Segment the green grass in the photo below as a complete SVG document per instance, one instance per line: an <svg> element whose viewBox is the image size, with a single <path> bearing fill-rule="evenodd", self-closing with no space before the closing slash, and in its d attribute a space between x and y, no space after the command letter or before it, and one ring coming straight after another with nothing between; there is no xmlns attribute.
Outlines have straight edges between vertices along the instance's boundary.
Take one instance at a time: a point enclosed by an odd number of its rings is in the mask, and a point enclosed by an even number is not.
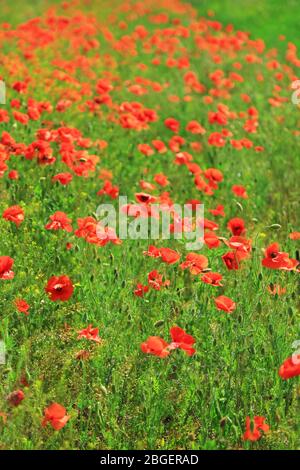
<svg viewBox="0 0 300 470"><path fill-rule="evenodd" d="M146 131L129 131L110 121L106 109L101 116L78 110L75 104L63 114L55 111L28 125L1 123L1 129L10 133L17 142L32 143L44 120L51 120L55 129L64 125L78 128L93 144L88 153L101 156L96 173L89 178L75 177L67 188L51 182L52 176L68 169L60 160L58 144L53 144L56 165L38 166L36 161L13 155L7 165L19 171L21 180L11 182L6 175L0 181L0 212L16 203L25 209L25 221L18 229L11 223L0 218L0 254L15 258L13 281L0 281L0 337L4 339L7 350L7 363L0 366L1 393L0 410L8 415L7 424L1 426L0 448L8 449L299 449L299 377L283 382L278 375L279 365L293 352L292 343L300 337L297 273L267 270L261 266L262 250L273 241L279 241L283 249L293 257L299 256L299 243L288 239L289 232L299 230L297 208L299 197L299 138L291 132L299 128L299 109L288 101L280 108L272 108L268 101L277 82L264 65L268 60L263 55L263 65L243 64L244 82L237 84L229 101L220 99L210 106L203 105L202 95L191 92L194 101L168 102L169 95L185 96L182 70L151 66L152 54L145 53L139 44L137 56L116 53L97 31L96 37L101 42L100 59L85 69L77 69L74 75L80 83L90 82L93 88L107 67L103 59L107 52L117 59L113 74L119 77L112 95L114 104L135 100L157 110L160 119ZM206 217L220 222L219 235L228 238L227 221L233 217L242 217L246 222L248 238L252 238L253 252L240 271L227 271L220 258L228 249L223 245L216 250L201 250L209 259L209 267L224 275L224 288L214 288L174 266L143 256L143 252L151 242L126 240L119 246L96 247L65 232L52 232L44 229L50 215L59 209L72 217L74 229L78 218L93 215L99 203L111 201L96 195L103 182L97 176L101 168L111 169L122 194L133 202L141 179L151 181L156 173L164 172L172 183L167 189L174 201L182 204L193 197L203 200L207 209L224 203L226 218L217 220L206 211ZM218 19L266 40L268 47L276 46L278 33L285 33L290 40L297 40L294 9L286 9L277 21L281 3L263 1L255 8L252 2L240 1L238 7L229 2L194 2L202 16L208 8L215 9ZM251 150L236 151L229 146L217 149L206 144L207 135L220 127L208 124L207 113L223 101L234 111L246 111L249 106L240 100L240 93L249 93L260 114L259 133L246 136L266 149L261 154ZM184 148L204 170L213 166L223 172L224 180L213 197L198 192L186 168L172 164L175 155L169 150L164 154L145 157L138 152L137 145L160 137L166 144L173 135L162 123L171 115L182 122L180 134L188 143ZM49 100L54 105L75 86L55 81L46 87L45 76L52 77L53 57L61 55L66 60L72 60L79 53L68 47L66 39L59 37L56 42L37 52L35 61L19 60L26 66L33 81L29 95L40 101ZM157 335L169 339L169 328L176 324L195 337L197 354L191 358L179 350L164 359L142 354L139 346L148 336ZM192 70L198 73L200 81L210 88L209 74L219 68L231 73L233 59L224 53L223 64L217 66L206 52L197 53L192 38L180 39L188 51ZM75 292L67 303L53 303L47 297L43 289L51 275L69 274L75 285ZM53 401L65 406L71 419L61 431L40 427L44 408ZM242 437L246 415L264 415L272 430L256 443L243 443ZM156 268L172 283L168 289L150 292L143 298L134 297L133 291L137 282L146 283L148 273ZM121 84L138 76L170 86L157 94L133 95ZM37 2L35 13L31 4L5 4L12 25L43 12L43 2ZM77 332L91 323L100 328L101 345L77 339ZM238 308L230 315L216 310L213 299L221 293L235 300ZM131 32L137 24L145 24L150 31L164 26L152 24L142 15L130 23L126 33L109 23L109 27L118 37ZM208 131L205 136L193 136L185 131L185 125L192 119L198 119ZM26 399L15 409L7 403L6 396L21 387ZM29 317L15 311L15 297L24 297L31 306ZM1 63L0 72L10 84L23 77L24 70L9 76L9 65ZM250 199L238 200L231 192L232 184L244 184ZM266 291L271 282L287 288L285 296L272 296ZM245 134L239 119L227 125L237 139ZM156 244L178 249L184 259L186 252L184 242L169 241ZM82 6L82 10L102 18L104 8L95 3L90 7ZM9 59L19 50L12 39L3 43ZM82 348L92 353L88 361L79 361L74 357ZM199 153L191 151L188 142L200 140L204 150ZM290 99L289 76L284 76L282 95ZM105 139L109 146L100 152L94 144L97 139ZM266 76L265 82L257 82L254 75L262 69ZM82 57L93 58L96 52L79 50ZM143 62L150 67L144 73L136 66ZM8 86L9 99L20 96ZM65 243L73 242L73 249L66 251ZM29 387L19 382L25 374ZM189 25L188 15L183 15L183 24ZM284 61L284 54L280 51L278 60ZM236 60L245 60L243 51ZM90 70L95 71L95 77L88 76ZM26 98L21 96L23 109Z"/></svg>

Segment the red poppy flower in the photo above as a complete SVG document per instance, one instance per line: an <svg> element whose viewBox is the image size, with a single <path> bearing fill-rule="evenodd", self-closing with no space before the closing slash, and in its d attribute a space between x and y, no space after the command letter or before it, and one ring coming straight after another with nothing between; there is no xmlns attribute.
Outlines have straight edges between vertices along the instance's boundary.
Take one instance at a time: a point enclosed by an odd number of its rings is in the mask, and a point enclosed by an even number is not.
<svg viewBox="0 0 300 470"><path fill-rule="evenodd" d="M266 248L265 253L265 257L262 261L262 265L270 269L291 270L295 270L299 263L296 259L290 259L288 253L280 252L279 243L273 243Z"/></svg>
<svg viewBox="0 0 300 470"><path fill-rule="evenodd" d="M300 232L293 232L289 234L289 238L292 240L299 240L300 238Z"/></svg>
<svg viewBox="0 0 300 470"><path fill-rule="evenodd" d="M14 223L18 226L24 221L24 212L22 208L16 205L10 207L5 210L4 211L2 215L3 218Z"/></svg>
<svg viewBox="0 0 300 470"><path fill-rule="evenodd" d="M27 315L30 313L28 312L30 307L28 303L23 299L16 299L15 304L16 307L18 311Z"/></svg>
<svg viewBox="0 0 300 470"><path fill-rule="evenodd" d="M177 326L175 326L170 329L170 333L172 338L172 343L170 343L169 348L171 350L179 348L185 351L187 355L191 356L195 354L196 351L192 346L196 341L191 335L187 334L184 330Z"/></svg>
<svg viewBox="0 0 300 470"><path fill-rule="evenodd" d="M186 261L185 261L181 264L180 265L181 269L186 270L184 269L189 269L190 273L194 275L196 275L202 272L208 265L208 260L206 256L194 253L189 253L186 257Z"/></svg>
<svg viewBox="0 0 300 470"><path fill-rule="evenodd" d="M134 291L134 295L138 297L143 297L145 293L147 293L149 290L149 286L138 283Z"/></svg>
<svg viewBox="0 0 300 470"><path fill-rule="evenodd" d="M173 264L177 262L180 258L180 254L176 251L169 248L160 248L160 252L161 260L166 263L169 264Z"/></svg>
<svg viewBox="0 0 300 470"><path fill-rule="evenodd" d="M240 236L234 236L230 238L230 239L226 244L236 252L236 255L239 261L241 260L249 257L251 252L252 246L252 241Z"/></svg>
<svg viewBox="0 0 300 470"><path fill-rule="evenodd" d="M201 280L205 283L210 284L214 286L222 286L221 281L223 277L221 274L213 272L206 272L201 278Z"/></svg>
<svg viewBox="0 0 300 470"><path fill-rule="evenodd" d="M143 254L149 256L149 257L158 258L161 256L161 252L160 249L159 249L153 245L150 245L147 251L144 251Z"/></svg>
<svg viewBox="0 0 300 470"><path fill-rule="evenodd" d="M157 198L156 197L146 193L136 193L135 196L136 200L141 204L150 204L156 202Z"/></svg>
<svg viewBox="0 0 300 470"><path fill-rule="evenodd" d="M99 328L94 328L90 323L86 328L78 332L78 339L85 338L92 341L99 343L101 342L101 338L99 336Z"/></svg>
<svg viewBox="0 0 300 470"><path fill-rule="evenodd" d="M11 170L8 174L8 178L11 180L18 180L19 178L19 176L18 171L14 170Z"/></svg>
<svg viewBox="0 0 300 470"><path fill-rule="evenodd" d="M165 126L173 132L176 133L178 133L180 128L180 124L179 123L176 119L172 118L167 118L164 122Z"/></svg>
<svg viewBox="0 0 300 470"><path fill-rule="evenodd" d="M60 173L56 175L52 178L52 181L57 181L62 185L67 185L72 181L73 177L71 173L65 172L67 173Z"/></svg>
<svg viewBox="0 0 300 470"><path fill-rule="evenodd" d="M51 222L50 222L44 226L48 230L64 230L68 232L72 232L73 230L71 223L72 221L67 216L64 212L58 211L51 215L50 218Z"/></svg>
<svg viewBox="0 0 300 470"><path fill-rule="evenodd" d="M10 280L14 278L14 273L11 269L14 263L14 260L8 256L0 256L0 279L6 280Z"/></svg>
<svg viewBox="0 0 300 470"><path fill-rule="evenodd" d="M286 380L300 375L300 355L298 355L294 354L294 355L286 359L280 367L279 370L279 376L284 380Z"/></svg>
<svg viewBox="0 0 300 470"><path fill-rule="evenodd" d="M161 186L164 187L170 184L168 180L167 176L162 173L161 173L154 175L154 181Z"/></svg>
<svg viewBox="0 0 300 470"><path fill-rule="evenodd" d="M211 249L217 248L219 247L221 242L220 241L218 237L214 232L210 231L204 233L204 241L208 248Z"/></svg>
<svg viewBox="0 0 300 470"><path fill-rule="evenodd" d="M18 406L24 400L25 396L24 392L21 390L17 390L12 392L8 395L7 400L12 406Z"/></svg>
<svg viewBox="0 0 300 470"><path fill-rule="evenodd" d="M236 303L231 299L223 295L220 296L214 299L215 303L216 306L218 310L222 310L228 312L226 313L231 313L235 310L236 306Z"/></svg>
<svg viewBox="0 0 300 470"><path fill-rule="evenodd" d="M198 134L203 135L207 132L206 131L198 121L193 120L188 123L186 127L187 132L189 132L193 134Z"/></svg>
<svg viewBox="0 0 300 470"><path fill-rule="evenodd" d="M232 187L232 191L237 197L244 198L244 199L248 198L248 196L245 188L243 187L245 186L237 185L233 185Z"/></svg>
<svg viewBox="0 0 300 470"><path fill-rule="evenodd" d="M119 187L117 186L113 186L110 180L105 180L104 183L103 188L97 192L97 195L101 196L102 195L108 195L112 199L116 199L119 195Z"/></svg>
<svg viewBox="0 0 300 470"><path fill-rule="evenodd" d="M146 191L152 191L156 189L156 186L153 184L143 180L141 180L139 184L141 188L142 189Z"/></svg>
<svg viewBox="0 0 300 470"><path fill-rule="evenodd" d="M74 289L71 279L65 275L59 276L54 276L50 278L45 289L49 296L52 301L66 301L72 296Z"/></svg>
<svg viewBox="0 0 300 470"><path fill-rule="evenodd" d="M141 351L147 354L150 354L163 358L169 355L170 353L168 346L169 346L167 342L163 339L157 336L150 336L145 342L141 344Z"/></svg>
<svg viewBox="0 0 300 470"><path fill-rule="evenodd" d="M247 416L246 419L246 430L243 436L243 440L256 441L260 439L262 437L261 432L262 430L265 434L266 433L270 430L269 426L265 423L266 418L261 416L255 416L254 415L252 429L251 426L251 420L249 416Z"/></svg>
<svg viewBox="0 0 300 470"><path fill-rule="evenodd" d="M277 294L278 296L283 295L286 293L286 288L279 286L281 285L273 284L268 286L268 290L270 294L275 295Z"/></svg>
<svg viewBox="0 0 300 470"><path fill-rule="evenodd" d="M170 281L169 280L163 281L163 276L160 274L159 274L157 270L152 270L148 275L148 280L149 286L156 290L160 290L162 286L163 287L166 287L170 285Z"/></svg>
<svg viewBox="0 0 300 470"><path fill-rule="evenodd" d="M232 251L230 252L228 252L222 256L222 259L228 270L238 270L239 268L239 260L237 255L236 252Z"/></svg>
<svg viewBox="0 0 300 470"><path fill-rule="evenodd" d="M215 216L218 216L225 217L224 207L223 205L219 205L215 208L217 209L209 209L209 212Z"/></svg>
<svg viewBox="0 0 300 470"><path fill-rule="evenodd" d="M245 232L245 227L244 220L239 218L233 218L228 222L227 227L231 232L234 236L240 236L244 234Z"/></svg>
<svg viewBox="0 0 300 470"><path fill-rule="evenodd" d="M147 156L150 156L154 154L154 152L150 145L143 143L145 144L139 144L138 146L138 150L143 154Z"/></svg>
<svg viewBox="0 0 300 470"><path fill-rule="evenodd" d="M57 403L53 403L44 410L44 418L42 422L42 426L44 427L49 422L52 427L56 430L59 430L63 428L71 417L67 415L66 409L61 405Z"/></svg>

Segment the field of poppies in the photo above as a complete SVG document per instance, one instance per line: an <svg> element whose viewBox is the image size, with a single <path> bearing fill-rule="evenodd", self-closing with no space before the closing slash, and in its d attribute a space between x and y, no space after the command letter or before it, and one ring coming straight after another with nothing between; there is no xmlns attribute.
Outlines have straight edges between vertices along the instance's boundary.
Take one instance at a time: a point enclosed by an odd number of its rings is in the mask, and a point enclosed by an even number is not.
<svg viewBox="0 0 300 470"><path fill-rule="evenodd" d="M158 449L291 449L300 449L299 221L300 133L300 54L292 28L266 27L266 42L251 34L251 22L239 25L240 11L224 0L224 16L220 1L142 0L88 0L16 2L2 1L0 17L0 72L2 99L0 106L0 449ZM101 204L109 204L135 224L157 218L157 206L170 216L170 238L121 237L117 226L103 226L96 208ZM188 250L186 241L198 222L194 212L200 203L204 205L202 249ZM192 217L180 217L175 206L191 205ZM240 0L246 17L250 1ZM128 203L119 208L119 196L126 197ZM238 11L234 25L229 20Z"/></svg>

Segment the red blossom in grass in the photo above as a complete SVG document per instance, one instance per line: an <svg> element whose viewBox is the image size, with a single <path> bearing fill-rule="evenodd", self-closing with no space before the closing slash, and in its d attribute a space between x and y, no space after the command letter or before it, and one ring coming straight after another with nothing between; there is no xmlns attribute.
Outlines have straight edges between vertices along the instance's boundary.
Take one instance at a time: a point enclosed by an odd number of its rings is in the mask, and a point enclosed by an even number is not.
<svg viewBox="0 0 300 470"><path fill-rule="evenodd" d="M161 173L154 175L154 181L161 186L164 187L170 184L168 180L167 176Z"/></svg>
<svg viewBox="0 0 300 470"><path fill-rule="evenodd" d="M155 355L159 357L163 358L169 355L172 350L178 349L182 349L186 354L190 356L194 355L196 351L192 346L196 341L192 336L188 334L181 328L177 326L175 326L170 329L170 334L172 339L172 343L167 343L163 338L155 336L150 336L145 342L141 344L141 349L144 353L149 354Z"/></svg>
<svg viewBox="0 0 300 470"><path fill-rule="evenodd" d="M217 216L225 217L224 207L223 205L219 205L214 209L209 209L209 211L212 215Z"/></svg>
<svg viewBox="0 0 300 470"><path fill-rule="evenodd" d="M145 293L147 293L149 290L149 286L138 283L134 291L134 295L138 297L143 297Z"/></svg>
<svg viewBox="0 0 300 470"><path fill-rule="evenodd" d="M245 224L243 219L239 218L234 218L228 221L227 227L234 236L240 236L244 234L246 230L245 229Z"/></svg>
<svg viewBox="0 0 300 470"><path fill-rule="evenodd" d="M243 440L246 441L256 441L260 439L262 437L261 432L262 430L265 434L266 433L270 430L269 426L265 423L266 418L261 416L254 416L252 426L251 425L251 420L249 416L247 416L246 419L246 430L244 434L243 435Z"/></svg>
<svg viewBox="0 0 300 470"><path fill-rule="evenodd" d="M54 428L52 429L58 430L62 429L66 424L70 418L71 417L67 415L66 409L61 405L57 403L53 403L44 410L44 418L42 422L42 426L45 427L47 423L51 423L49 424Z"/></svg>
<svg viewBox="0 0 300 470"><path fill-rule="evenodd" d="M172 264L177 263L180 258L180 254L176 251L169 248L161 248L160 251L161 260L166 263L168 264Z"/></svg>
<svg viewBox="0 0 300 470"><path fill-rule="evenodd" d="M296 232L293 232L289 234L289 238L292 240L299 240L300 238L300 232L294 231Z"/></svg>
<svg viewBox="0 0 300 470"><path fill-rule="evenodd" d="M238 270L240 266L239 264L239 260L237 255L236 252L232 251L230 252L228 252L222 256L222 259L224 263L228 270Z"/></svg>
<svg viewBox="0 0 300 470"><path fill-rule="evenodd" d="M248 197L246 190L244 187L245 186L237 185L233 185L232 188L232 192L238 197L245 199L249 198Z"/></svg>
<svg viewBox="0 0 300 470"><path fill-rule="evenodd" d="M180 263L180 268L184 270L189 268L190 273L194 275L200 274L208 265L208 260L206 256L194 253L190 253L186 256L186 260L181 264Z"/></svg>
<svg viewBox="0 0 300 470"><path fill-rule="evenodd" d="M21 390L17 390L12 392L7 396L7 402L8 400L9 404L16 407L17 406L24 400L25 396L24 392Z"/></svg>
<svg viewBox="0 0 300 470"><path fill-rule="evenodd" d="M279 286L281 285L274 284L270 284L267 289L270 294L275 295L277 294L279 296L284 295L286 292L286 288Z"/></svg>
<svg viewBox="0 0 300 470"><path fill-rule="evenodd" d="M222 278L223 278L221 274L213 272L206 272L201 278L201 280L205 283L209 284L213 286L222 286L221 282Z"/></svg>
<svg viewBox="0 0 300 470"><path fill-rule="evenodd" d="M230 298L223 295L220 296L214 299L215 303L216 306L218 310L222 310L228 313L232 313L235 309L236 307L236 303L231 299Z"/></svg>
<svg viewBox="0 0 300 470"><path fill-rule="evenodd" d="M8 178L11 180L17 180L19 179L19 175L18 171L14 170L11 170L8 174Z"/></svg>
<svg viewBox="0 0 300 470"><path fill-rule="evenodd" d="M204 242L209 249L214 249L219 247L221 243L217 235L212 231L208 231L204 233Z"/></svg>
<svg viewBox="0 0 300 470"><path fill-rule="evenodd" d="M10 280L14 278L14 273L11 269L14 263L14 260L8 256L0 256L0 279L5 280Z"/></svg>
<svg viewBox="0 0 300 470"><path fill-rule="evenodd" d="M155 247L154 245L150 245L147 251L144 251L143 254L147 256L155 258L159 258L161 256L161 252L159 248Z"/></svg>
<svg viewBox="0 0 300 470"><path fill-rule="evenodd" d="M52 301L66 301L72 296L74 289L71 279L65 275L59 276L54 276L50 278L45 289L46 292L49 296Z"/></svg>
<svg viewBox="0 0 300 470"><path fill-rule="evenodd" d="M24 210L19 206L15 205L10 207L5 210L4 211L2 215L3 219L10 221L16 224L16 226L19 226L24 220Z"/></svg>
<svg viewBox="0 0 300 470"><path fill-rule="evenodd" d="M99 328L93 327L90 323L86 328L78 332L78 339L85 338L91 341L93 341L99 343L101 342L101 338L99 336Z"/></svg>
<svg viewBox="0 0 300 470"><path fill-rule="evenodd" d="M237 256L238 261L248 258L250 255L252 247L252 241L243 237L239 236L234 236L230 238L228 242L224 242L232 249L235 250L236 258Z"/></svg>
<svg viewBox="0 0 300 470"><path fill-rule="evenodd" d="M271 269L286 270L290 271L296 269L299 263L296 259L290 259L288 253L283 252L279 251L280 248L278 243L273 243L267 247L265 251L265 257L262 261L262 265L267 268Z"/></svg>
<svg viewBox="0 0 300 470"><path fill-rule="evenodd" d="M67 173L60 173L54 176L52 179L53 182L58 182L62 185L67 185L72 181L73 177L71 173L65 172Z"/></svg>
<svg viewBox="0 0 300 470"><path fill-rule="evenodd" d="M50 218L50 222L44 226L48 230L64 230L68 232L72 232L73 230L71 223L72 221L67 216L64 212L58 211L51 215Z"/></svg>
<svg viewBox="0 0 300 470"><path fill-rule="evenodd" d="M135 196L136 200L141 204L149 204L154 203L158 200L157 199L156 197L146 193L142 193L136 193Z"/></svg>
<svg viewBox="0 0 300 470"><path fill-rule="evenodd" d="M18 311L25 314L25 315L29 315L29 310L30 306L29 305L24 299L16 299L15 301L15 305Z"/></svg>
<svg viewBox="0 0 300 470"><path fill-rule="evenodd" d="M164 122L165 126L173 132L176 133L178 133L180 128L180 124L176 119L172 118L167 118Z"/></svg>
<svg viewBox="0 0 300 470"><path fill-rule="evenodd" d="M119 187L117 186L113 186L110 180L105 180L104 183L103 188L97 192L97 195L101 196L102 195L107 195L112 199L116 199L119 195Z"/></svg>
<svg viewBox="0 0 300 470"><path fill-rule="evenodd" d="M168 348L168 343L163 339L157 336L150 336L145 342L141 344L141 349L145 354L149 354L157 356L161 358L167 357L170 353L170 352Z"/></svg>
<svg viewBox="0 0 300 470"><path fill-rule="evenodd" d="M170 333L172 338L172 342L170 343L169 348L171 350L179 348L185 351L187 355L191 356L195 354L196 351L192 346L196 341L191 335L187 334L184 330L177 326L175 326L170 329Z"/></svg>
<svg viewBox="0 0 300 470"><path fill-rule="evenodd" d="M170 281L169 280L163 281L163 276L160 274L159 274L157 270L152 270L148 275L148 282L150 287L156 290L160 290L162 286L163 287L166 287L170 285Z"/></svg>
<svg viewBox="0 0 300 470"><path fill-rule="evenodd" d="M286 359L280 367L278 372L280 377L284 380L288 380L289 379L300 375L300 356L295 353L290 357Z"/></svg>

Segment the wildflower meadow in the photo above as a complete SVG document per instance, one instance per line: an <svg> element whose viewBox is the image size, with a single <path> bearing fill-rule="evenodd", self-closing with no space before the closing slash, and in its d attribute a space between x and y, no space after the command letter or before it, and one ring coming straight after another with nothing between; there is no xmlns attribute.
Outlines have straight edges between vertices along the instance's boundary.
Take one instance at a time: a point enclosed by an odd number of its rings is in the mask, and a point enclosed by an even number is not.
<svg viewBox="0 0 300 470"><path fill-rule="evenodd" d="M70 0L2 1L0 18L0 450L295 450L300 449L300 343L299 312L300 232L299 220L300 142L300 46L295 9L299 9L297 2L229 0Z"/></svg>

